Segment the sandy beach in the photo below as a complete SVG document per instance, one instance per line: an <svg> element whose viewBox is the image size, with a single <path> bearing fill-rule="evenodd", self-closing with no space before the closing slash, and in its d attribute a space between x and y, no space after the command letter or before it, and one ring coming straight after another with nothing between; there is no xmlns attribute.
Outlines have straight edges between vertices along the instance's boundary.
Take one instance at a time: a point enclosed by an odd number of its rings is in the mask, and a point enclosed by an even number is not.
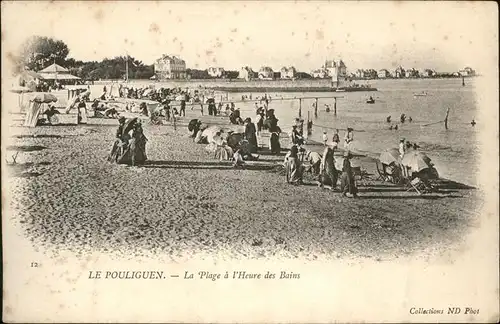
<svg viewBox="0 0 500 324"><path fill-rule="evenodd" d="M22 227L35 248L54 254L67 249L79 255L98 251L118 253L123 257L167 255L173 259L196 257L203 254L218 254L232 258L302 258L306 259L355 257L381 259L390 259L411 255L437 256L461 248L457 241L478 219L479 190L445 182L438 193L421 195L377 180L373 158L354 156L353 165L360 165L370 176L358 182L359 199L343 198L340 193L318 188L310 175L305 175L305 185L295 186L286 183L282 167L283 151L280 157L262 153L259 161L249 162L246 169L233 169L230 163L216 160L205 149L205 145L194 144L185 125L199 113L188 109L188 116L180 121L176 130L170 125L144 125L145 133L149 140L147 145L148 163L140 168L108 163L105 159L111 148L117 123L114 119L89 119L89 124L74 126L45 126L33 128L12 127L6 159L12 163L11 155L19 151L15 164L9 164L8 171L12 176L6 181L12 193L10 205L13 209L10 220ZM228 123L227 119L206 116L211 122ZM312 149L322 151L322 146L313 144Z"/></svg>

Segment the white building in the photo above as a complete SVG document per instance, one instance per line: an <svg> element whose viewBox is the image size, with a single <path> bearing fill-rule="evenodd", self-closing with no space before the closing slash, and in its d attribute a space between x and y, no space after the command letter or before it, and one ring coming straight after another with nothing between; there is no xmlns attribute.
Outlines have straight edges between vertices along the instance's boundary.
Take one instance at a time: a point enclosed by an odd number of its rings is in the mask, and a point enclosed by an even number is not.
<svg viewBox="0 0 500 324"><path fill-rule="evenodd" d="M154 68L154 72L158 79L186 79L186 65L185 61L180 58L176 56L169 56L164 54L163 56L155 61Z"/></svg>
<svg viewBox="0 0 500 324"><path fill-rule="evenodd" d="M217 78L222 78L224 74L224 69L221 67L210 67L207 71L209 75L209 76Z"/></svg>
<svg viewBox="0 0 500 324"><path fill-rule="evenodd" d="M324 69L315 69L317 70L313 70L311 74L313 78L320 78L322 79L327 77L329 72Z"/></svg>
<svg viewBox="0 0 500 324"><path fill-rule="evenodd" d="M244 79L248 81L253 79L254 77L254 71L250 68L251 67L245 66L241 68L239 73L238 78Z"/></svg>
<svg viewBox="0 0 500 324"><path fill-rule="evenodd" d="M288 67L282 67L280 71L280 78L283 79L294 79L296 76L297 70L292 66Z"/></svg>
<svg viewBox="0 0 500 324"><path fill-rule="evenodd" d="M462 76L473 76L475 75L475 71L471 68L469 67L465 67L464 69L459 71L459 74Z"/></svg>
<svg viewBox="0 0 500 324"><path fill-rule="evenodd" d="M378 78L386 78L390 77L390 72L386 69L383 69L379 70L377 74Z"/></svg>
<svg viewBox="0 0 500 324"><path fill-rule="evenodd" d="M345 78L347 75L347 70L346 66L342 60L334 61L336 60L330 60L325 62L325 68L328 74L328 77L330 77L333 79L341 78Z"/></svg>

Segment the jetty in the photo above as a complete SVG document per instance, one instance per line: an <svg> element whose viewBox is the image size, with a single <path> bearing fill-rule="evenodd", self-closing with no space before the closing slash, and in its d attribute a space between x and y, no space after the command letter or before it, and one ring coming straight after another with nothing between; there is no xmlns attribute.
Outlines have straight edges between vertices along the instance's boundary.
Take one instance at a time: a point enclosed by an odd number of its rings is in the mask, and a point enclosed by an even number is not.
<svg viewBox="0 0 500 324"><path fill-rule="evenodd" d="M213 90L218 91L231 92L235 93L246 92L254 92L258 93L265 92L365 92L378 91L378 89L373 87L364 86L354 87L342 87L340 88L325 86L270 86L266 84L261 86L256 85L252 86L222 86L206 87Z"/></svg>

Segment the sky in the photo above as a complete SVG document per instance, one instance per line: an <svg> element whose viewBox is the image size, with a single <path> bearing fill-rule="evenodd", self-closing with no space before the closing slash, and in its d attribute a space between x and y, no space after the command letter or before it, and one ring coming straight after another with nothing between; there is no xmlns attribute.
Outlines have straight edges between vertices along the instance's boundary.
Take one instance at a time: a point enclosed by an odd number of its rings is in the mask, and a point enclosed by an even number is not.
<svg viewBox="0 0 500 324"><path fill-rule="evenodd" d="M393 69L400 65L406 68L430 68L440 71L456 71L468 65L479 71L498 65L498 20L496 3L490 2L388 2L270 1L172 2L93 2L27 2L13 3L2 1L2 47L14 52L26 38L32 35L41 35L63 40L71 50L69 56L79 60L99 60L128 53L146 64L151 64L163 54L177 55L184 59L188 67L204 69L214 65L230 69L240 69L244 64L256 69L267 65L277 70L284 66L294 66L303 72L319 68L326 59L343 59L351 73L359 68Z"/></svg>

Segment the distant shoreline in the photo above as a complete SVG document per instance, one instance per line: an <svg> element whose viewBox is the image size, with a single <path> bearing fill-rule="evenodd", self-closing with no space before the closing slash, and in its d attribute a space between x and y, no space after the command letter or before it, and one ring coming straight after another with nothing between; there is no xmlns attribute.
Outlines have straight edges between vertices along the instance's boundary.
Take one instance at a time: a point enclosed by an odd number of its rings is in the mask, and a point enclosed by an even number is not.
<svg viewBox="0 0 500 324"><path fill-rule="evenodd" d="M217 79L172 79L157 81L159 80L141 79L130 79L128 83L144 83L155 84L178 83L189 84L194 83L205 84L214 84L218 83L223 84L226 86L234 85L236 87L250 87L259 84L282 84L285 86L295 86L309 83L311 87L323 87L327 86L330 87L331 83L331 79L301 79L291 80L287 79L265 80L254 79L254 80L247 81L243 79L222 79L224 78ZM450 80L461 79L461 77L453 77L448 76L444 77L409 78L387 78L361 79L353 78L352 81L377 82L388 80L410 81L411 80ZM120 83L125 83L125 81L120 79L106 79L102 80L98 80L94 81L94 84ZM474 76L466 76L465 79L480 77L480 75L476 75Z"/></svg>

